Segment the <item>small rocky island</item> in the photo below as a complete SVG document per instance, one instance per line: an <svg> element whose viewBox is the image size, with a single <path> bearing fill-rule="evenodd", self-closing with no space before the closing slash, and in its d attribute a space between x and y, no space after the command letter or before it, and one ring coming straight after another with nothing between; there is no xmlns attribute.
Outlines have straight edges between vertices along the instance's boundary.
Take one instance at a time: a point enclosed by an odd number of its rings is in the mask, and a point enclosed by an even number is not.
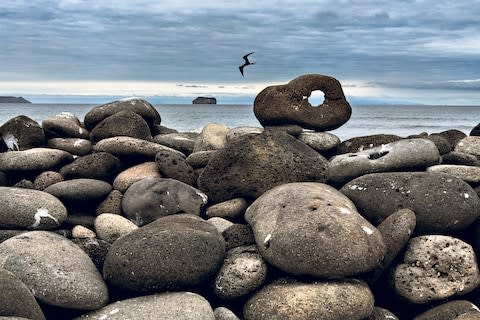
<svg viewBox="0 0 480 320"><path fill-rule="evenodd" d="M212 97L197 97L191 102L194 104L215 104L217 103L216 98Z"/></svg>
<svg viewBox="0 0 480 320"><path fill-rule="evenodd" d="M22 97L6 96L0 96L0 103L31 103L31 102L27 100Z"/></svg>

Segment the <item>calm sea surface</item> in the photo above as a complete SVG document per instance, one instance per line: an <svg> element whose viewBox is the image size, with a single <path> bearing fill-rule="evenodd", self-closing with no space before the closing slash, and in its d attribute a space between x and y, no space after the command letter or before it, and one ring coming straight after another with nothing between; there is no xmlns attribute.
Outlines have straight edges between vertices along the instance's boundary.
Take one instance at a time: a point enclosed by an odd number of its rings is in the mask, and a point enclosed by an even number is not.
<svg viewBox="0 0 480 320"><path fill-rule="evenodd" d="M350 120L340 128L330 132L335 134L343 140L353 137L381 133L394 134L404 136L424 132L433 133L451 129L457 129L468 134L472 128L480 122L480 106L391 106L376 106L353 106L353 111ZM172 105L162 104L155 106L162 117L162 125L182 131L199 131L204 125L214 122L223 124L231 128L241 126L260 126L254 115L252 105ZM95 105L87 104L8 104L2 103L0 107L0 125L12 118L19 115L25 115L40 123L44 118L63 112L69 112L75 114L82 122L86 113Z"/></svg>

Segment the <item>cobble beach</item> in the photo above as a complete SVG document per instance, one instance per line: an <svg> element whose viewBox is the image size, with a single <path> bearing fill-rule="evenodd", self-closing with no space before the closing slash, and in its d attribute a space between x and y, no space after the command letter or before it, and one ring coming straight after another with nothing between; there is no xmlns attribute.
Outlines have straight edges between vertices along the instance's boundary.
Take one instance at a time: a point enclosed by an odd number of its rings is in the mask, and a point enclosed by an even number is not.
<svg viewBox="0 0 480 320"><path fill-rule="evenodd" d="M61 113L37 120L20 114L0 125L0 284L0 316L15 319L250 319L480 319L479 297L480 274L478 264L480 222L480 129L452 129L401 136L387 132L342 139L331 132L348 124L352 111L335 79L319 75L303 75L286 84L267 88L256 97L253 113L258 125L231 127L211 122L197 132L188 132L164 125L161 111L139 97L94 106L80 119L72 113ZM312 108L307 99L312 90L325 91L324 105Z"/></svg>

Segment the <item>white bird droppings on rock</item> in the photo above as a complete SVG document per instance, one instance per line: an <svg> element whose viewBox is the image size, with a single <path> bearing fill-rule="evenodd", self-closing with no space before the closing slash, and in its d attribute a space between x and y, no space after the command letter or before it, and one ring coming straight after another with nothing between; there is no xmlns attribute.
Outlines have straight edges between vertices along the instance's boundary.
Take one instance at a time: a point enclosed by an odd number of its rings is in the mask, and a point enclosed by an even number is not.
<svg viewBox="0 0 480 320"><path fill-rule="evenodd" d="M34 217L35 221L31 226L31 228L36 228L40 225L41 221L41 218L49 218L55 221L56 224L59 224L57 219L51 215L49 213L48 209L44 208L39 208L35 214Z"/></svg>
<svg viewBox="0 0 480 320"><path fill-rule="evenodd" d="M12 150L19 150L18 141L18 140L16 137L9 133L7 133L7 134L3 136L3 139L8 148Z"/></svg>
<svg viewBox="0 0 480 320"><path fill-rule="evenodd" d="M366 226L362 226L362 230L369 235L373 234L374 231L370 228Z"/></svg>

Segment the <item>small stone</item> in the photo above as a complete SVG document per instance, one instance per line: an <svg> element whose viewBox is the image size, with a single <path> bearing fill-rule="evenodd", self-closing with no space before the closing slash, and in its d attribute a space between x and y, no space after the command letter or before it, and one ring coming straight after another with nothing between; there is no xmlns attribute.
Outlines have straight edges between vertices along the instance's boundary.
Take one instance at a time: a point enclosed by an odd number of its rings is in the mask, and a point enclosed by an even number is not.
<svg viewBox="0 0 480 320"><path fill-rule="evenodd" d="M223 149L225 145L226 141L226 136L229 130L229 128L223 125L214 123L211 123L204 126L200 134L197 138L194 145L193 152L194 152Z"/></svg>
<svg viewBox="0 0 480 320"><path fill-rule="evenodd" d="M217 307L214 311L215 320L240 320L240 318L235 315L231 310L224 307Z"/></svg>
<svg viewBox="0 0 480 320"><path fill-rule="evenodd" d="M226 250L232 249L236 247L250 245L255 244L255 240L253 232L249 225L239 223L235 223L222 231L222 236L224 237L226 244Z"/></svg>
<svg viewBox="0 0 480 320"><path fill-rule="evenodd" d="M75 138L53 138L49 139L47 145L51 148L63 150L69 152L70 154L82 156L87 154L92 150L92 145L90 141L85 139Z"/></svg>
<svg viewBox="0 0 480 320"><path fill-rule="evenodd" d="M152 138L149 126L143 118L135 112L131 110L124 110L107 117L97 124L95 126L90 133L90 140L94 143L107 138L119 136L126 136L140 139L150 141L152 140Z"/></svg>
<svg viewBox="0 0 480 320"><path fill-rule="evenodd" d="M234 199L228 200L211 206L207 208L206 213L206 217L219 217L231 219L234 219L242 217L249 205L249 202L244 198L236 198Z"/></svg>
<svg viewBox="0 0 480 320"><path fill-rule="evenodd" d="M80 121L76 116L71 113L65 112L61 113L47 118L42 121L42 126L47 135L47 136L55 138L59 137L62 138L72 138L89 139L89 131L85 129L82 125Z"/></svg>
<svg viewBox="0 0 480 320"><path fill-rule="evenodd" d="M156 135L154 138L154 142L161 144L179 151L186 155L192 154L194 146L196 140L200 133L190 132L184 132L182 133L173 133Z"/></svg>
<svg viewBox="0 0 480 320"><path fill-rule="evenodd" d="M427 168L427 172L438 172L452 175L457 177L469 183L480 183L480 167L473 166L459 165L449 165L443 164L441 165L437 165Z"/></svg>
<svg viewBox="0 0 480 320"><path fill-rule="evenodd" d="M420 304L449 298L458 295L465 294L475 289L480 283L480 276L474 251L470 245L456 238L440 235L428 235L412 238L409 242L402 262L396 266L392 277L395 290L398 294L412 303Z"/></svg>
<svg viewBox="0 0 480 320"><path fill-rule="evenodd" d="M96 236L95 232L81 225L76 225L72 230L72 237L75 238L83 239L88 238L95 238Z"/></svg>
<svg viewBox="0 0 480 320"><path fill-rule="evenodd" d="M95 179L89 179L83 178L81 179L73 179L59 182L49 186L43 191L53 195L66 202L73 201L96 201L105 199L112 189L111 185L107 182Z"/></svg>
<svg viewBox="0 0 480 320"><path fill-rule="evenodd" d="M59 170L60 174L66 179L77 179L82 178L95 179L107 181L112 181L121 169L121 163L118 158L109 153L103 152L99 152L79 157Z"/></svg>
<svg viewBox="0 0 480 320"><path fill-rule="evenodd" d="M140 164L136 165L125 170L118 174L113 183L113 188L123 193L134 183L138 181L142 180L146 178L162 178L162 176L159 172L158 168L155 162L147 162Z"/></svg>
<svg viewBox="0 0 480 320"><path fill-rule="evenodd" d="M196 181L193 168L186 161L186 157L179 155L177 151L174 153L166 150L158 152L155 157L155 162L161 175L167 178L171 178L185 183L192 186L196 185Z"/></svg>
<svg viewBox="0 0 480 320"><path fill-rule="evenodd" d="M106 198L106 199L99 204L96 208L95 212L97 216L103 213L108 213L120 215L122 214L121 203L123 198L123 194L120 191L116 190L112 190Z"/></svg>
<svg viewBox="0 0 480 320"><path fill-rule="evenodd" d="M33 183L34 183L34 188L38 190L43 190L49 186L58 182L60 182L64 180L63 176L58 172L56 171L44 171L36 177Z"/></svg>
<svg viewBox="0 0 480 320"><path fill-rule="evenodd" d="M191 153L186 159L187 163L188 163L195 169L202 168L206 166L211 158L215 155L217 151L215 150L210 150L208 151L202 151Z"/></svg>
<svg viewBox="0 0 480 320"><path fill-rule="evenodd" d="M94 224L96 233L97 233L99 238L108 242L112 243L120 237L138 229L138 226L129 220L122 216L114 214L103 213L96 218Z"/></svg>
<svg viewBox="0 0 480 320"><path fill-rule="evenodd" d="M111 244L103 240L95 238L76 238L71 240L82 249L90 258L100 272L102 272L105 258L110 248Z"/></svg>
<svg viewBox="0 0 480 320"><path fill-rule="evenodd" d="M209 219L208 218L207 222L213 225L218 231L220 233L224 232L224 231L235 224L226 219L219 217L214 217Z"/></svg>
<svg viewBox="0 0 480 320"><path fill-rule="evenodd" d="M302 132L298 137L298 139L306 144L318 152L322 152L331 150L337 147L340 143L340 139L333 134L326 132Z"/></svg>

